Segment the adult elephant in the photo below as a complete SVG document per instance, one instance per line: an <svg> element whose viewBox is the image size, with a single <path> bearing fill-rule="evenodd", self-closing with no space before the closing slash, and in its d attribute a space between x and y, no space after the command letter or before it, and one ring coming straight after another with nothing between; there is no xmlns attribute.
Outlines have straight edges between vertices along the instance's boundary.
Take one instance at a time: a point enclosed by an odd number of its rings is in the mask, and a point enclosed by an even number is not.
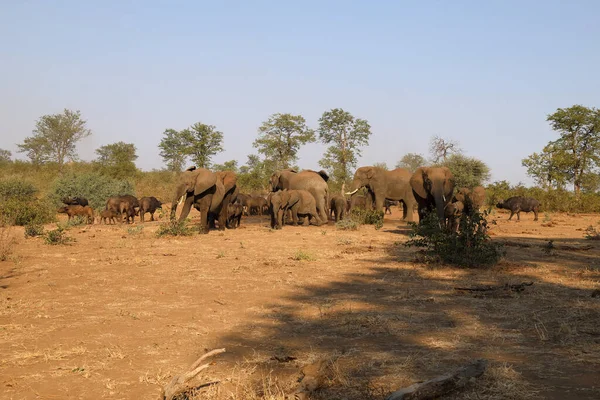
<svg viewBox="0 0 600 400"><path fill-rule="evenodd" d="M446 167L419 167L414 173L410 179L410 185L412 189L414 197L417 201L419 218L421 219L425 216L427 212L435 210L441 224L445 223L444 209L448 203L452 200L455 183L453 173Z"/></svg>
<svg viewBox="0 0 600 400"><path fill-rule="evenodd" d="M200 225L200 233L208 233L208 222L209 212L217 217L219 225L219 229L225 229L227 217L227 205L234 202L237 195L237 178L234 172L228 171L214 173L207 169L192 167L181 173L173 198L171 213L171 220L175 219L176 211L180 199L184 200L183 206L179 220L181 221L188 217L192 205L199 211L201 216Z"/></svg>
<svg viewBox="0 0 600 400"><path fill-rule="evenodd" d="M328 206L327 201L329 197L329 189L327 183L329 178L325 171L322 170L318 172L310 170L305 170L298 172L292 169L285 169L274 173L271 177L271 187L273 192L280 190L307 190L315 199L317 212L321 221L328 221Z"/></svg>
<svg viewBox="0 0 600 400"><path fill-rule="evenodd" d="M369 200L372 200L376 211L382 211L384 208L385 200L394 200L403 202L403 218L409 221L413 221L413 210L416 200L410 182L412 174L408 169L399 168L389 171L379 167L371 166L365 166L357 169L354 176L349 195L354 195L363 187L367 189L367 208L369 204Z"/></svg>

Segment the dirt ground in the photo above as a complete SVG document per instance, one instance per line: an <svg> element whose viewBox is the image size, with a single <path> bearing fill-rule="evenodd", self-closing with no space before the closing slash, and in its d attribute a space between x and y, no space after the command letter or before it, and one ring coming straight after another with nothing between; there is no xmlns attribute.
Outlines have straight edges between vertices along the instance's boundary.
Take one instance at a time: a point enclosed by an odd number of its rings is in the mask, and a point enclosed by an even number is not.
<svg viewBox="0 0 600 400"><path fill-rule="evenodd" d="M542 214L536 223L532 214L523 214L521 222L507 221L507 214L498 212L490 217L493 240L510 240L505 259L496 268L469 270L417 262L415 249L403 246L409 230L396 209L380 231L365 225L357 231L340 231L332 224L320 227L286 227L280 231L269 230L266 216L243 219L240 229L186 237L155 237L160 222L113 226L97 225L70 228L69 235L77 240L70 245L49 246L40 238L24 239L22 228L11 228L16 241L11 257L0 264L0 399L156 399L162 386L207 350L224 347L228 351L214 359L214 364L199 376L198 382L220 381L193 396L198 399L281 399L296 386L300 366L321 359L326 360L322 387L312 399L382 399L396 389L441 375L478 358L490 360L485 375L448 399L600 399L600 297L590 296L600 285L600 241L586 240L583 232L590 224L600 228L600 215ZM453 288L511 284L533 281L524 291L467 292ZM553 239L553 249L544 246Z"/></svg>

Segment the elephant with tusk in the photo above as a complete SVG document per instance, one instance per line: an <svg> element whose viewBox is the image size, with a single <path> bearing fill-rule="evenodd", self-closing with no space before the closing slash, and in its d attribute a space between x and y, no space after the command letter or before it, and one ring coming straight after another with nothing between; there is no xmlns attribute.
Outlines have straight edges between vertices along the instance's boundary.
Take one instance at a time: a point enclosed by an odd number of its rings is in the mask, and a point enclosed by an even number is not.
<svg viewBox="0 0 600 400"><path fill-rule="evenodd" d="M453 175L447 167L419 167L415 172L410 179L410 183L413 193L418 205L418 210L419 218L422 219L428 211L435 211L440 221L440 226L445 225L445 208L452 198L455 184Z"/></svg>
<svg viewBox="0 0 600 400"><path fill-rule="evenodd" d="M184 220L189 214L192 204L201 214L200 229L200 233L208 233L209 227L208 223L209 215L216 217L221 231L226 228L228 204L235 202L239 192L237 186L237 177L235 173L230 171L216 172L212 172L208 169L191 167L180 174L178 183L173 198L171 213L171 220L175 219L176 211L182 198L183 200L183 206L179 220Z"/></svg>
<svg viewBox="0 0 600 400"><path fill-rule="evenodd" d="M399 168L389 171L379 167L371 166L365 166L357 169L354 176L350 191L345 194L353 196L363 187L367 189L367 209L372 202L376 211L383 211L386 200L399 201L403 203L403 219L409 221L413 221L413 209L416 202L410 183L412 173L408 170L403 168Z"/></svg>

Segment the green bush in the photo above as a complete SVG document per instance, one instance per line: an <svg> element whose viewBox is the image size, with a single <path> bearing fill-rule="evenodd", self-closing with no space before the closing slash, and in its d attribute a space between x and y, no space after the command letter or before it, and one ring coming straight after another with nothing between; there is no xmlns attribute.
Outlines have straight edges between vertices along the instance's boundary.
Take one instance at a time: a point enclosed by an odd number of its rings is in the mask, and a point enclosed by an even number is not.
<svg viewBox="0 0 600 400"><path fill-rule="evenodd" d="M44 237L46 244L51 245L65 245L75 241L75 239L70 237L66 235L65 228L61 226L56 226L58 227L54 230L47 231Z"/></svg>
<svg viewBox="0 0 600 400"><path fill-rule="evenodd" d="M88 221L87 217L77 215L75 216L74 216L70 219L66 221L64 225L65 229L79 226L84 225L88 223Z"/></svg>
<svg viewBox="0 0 600 400"><path fill-rule="evenodd" d="M21 179L17 179L13 178L0 182L0 201L18 200L23 201L29 201L35 198L35 197L38 192L37 188L31 183L22 181Z"/></svg>
<svg viewBox="0 0 600 400"><path fill-rule="evenodd" d="M496 264L504 254L503 246L492 242L487 233L487 222L484 215L474 209L470 214L464 213L461 217L458 234L439 227L439 220L435 212L428 213L420 223L408 222L412 229L409 241L404 245L423 248L428 261L439 261L465 267L477 267L488 266Z"/></svg>
<svg viewBox="0 0 600 400"><path fill-rule="evenodd" d="M186 220L180 221L176 220L172 220L164 223L161 223L157 232L157 237L168 236L189 236L193 234L193 229L188 226L188 221Z"/></svg>
<svg viewBox="0 0 600 400"><path fill-rule="evenodd" d="M53 221L55 217L55 212L47 202L39 200L35 197L38 191L31 183L26 182L16 179L10 179L0 182L0 218L12 225L17 225L24 226L32 223L41 224Z"/></svg>
<svg viewBox="0 0 600 400"><path fill-rule="evenodd" d="M355 209L342 220L336 222L336 228L342 230L357 230L360 225L374 225L377 230L383 227L384 215L383 211L368 210L360 209Z"/></svg>
<svg viewBox="0 0 600 400"><path fill-rule="evenodd" d="M44 229L43 225L34 221L29 222L26 226L25 224L25 229L24 234L25 238L41 236L44 234Z"/></svg>
<svg viewBox="0 0 600 400"><path fill-rule="evenodd" d="M75 174L66 174L56 179L54 182L49 195L54 204L59 205L64 197L83 197L87 199L91 207L95 209L104 209L108 197L129 194L134 194L134 189L131 183L126 180L120 180L91 172L93 173Z"/></svg>

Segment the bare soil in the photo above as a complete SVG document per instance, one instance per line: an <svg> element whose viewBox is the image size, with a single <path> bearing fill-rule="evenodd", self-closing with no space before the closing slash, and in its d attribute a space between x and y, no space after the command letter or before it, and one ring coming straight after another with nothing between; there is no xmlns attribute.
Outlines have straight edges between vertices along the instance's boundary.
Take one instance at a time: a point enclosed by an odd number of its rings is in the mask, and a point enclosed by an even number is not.
<svg viewBox="0 0 600 400"><path fill-rule="evenodd" d="M332 222L323 227L286 227L279 231L269 230L267 217L246 217L239 229L185 237L155 237L160 222L117 226L96 225L71 228L67 234L77 240L69 245L47 246L42 238L24 239L22 228L12 228L8 235L17 239L7 260L0 263L0 399L156 399L162 386L207 350L224 347L228 350L197 380L221 382L194 394L193 399L281 399L295 387L300 367L321 358L327 360L323 387L311 397L317 399L379 399L399 388L440 375L481 357L491 362L484 376L451 399L600 399L600 297L590 296L600 285L600 241L584 239L584 229L600 224L600 215L549 214L534 223L532 214L523 214L520 222L506 220L507 214L498 212L490 217L492 239L510 241L504 261L490 269L463 269L441 265L426 265L416 261L416 249L404 247L409 229L396 208L380 231L365 225L357 231L338 231ZM514 284L529 281L535 282L521 292L499 290L492 293L456 291L455 287Z"/></svg>

